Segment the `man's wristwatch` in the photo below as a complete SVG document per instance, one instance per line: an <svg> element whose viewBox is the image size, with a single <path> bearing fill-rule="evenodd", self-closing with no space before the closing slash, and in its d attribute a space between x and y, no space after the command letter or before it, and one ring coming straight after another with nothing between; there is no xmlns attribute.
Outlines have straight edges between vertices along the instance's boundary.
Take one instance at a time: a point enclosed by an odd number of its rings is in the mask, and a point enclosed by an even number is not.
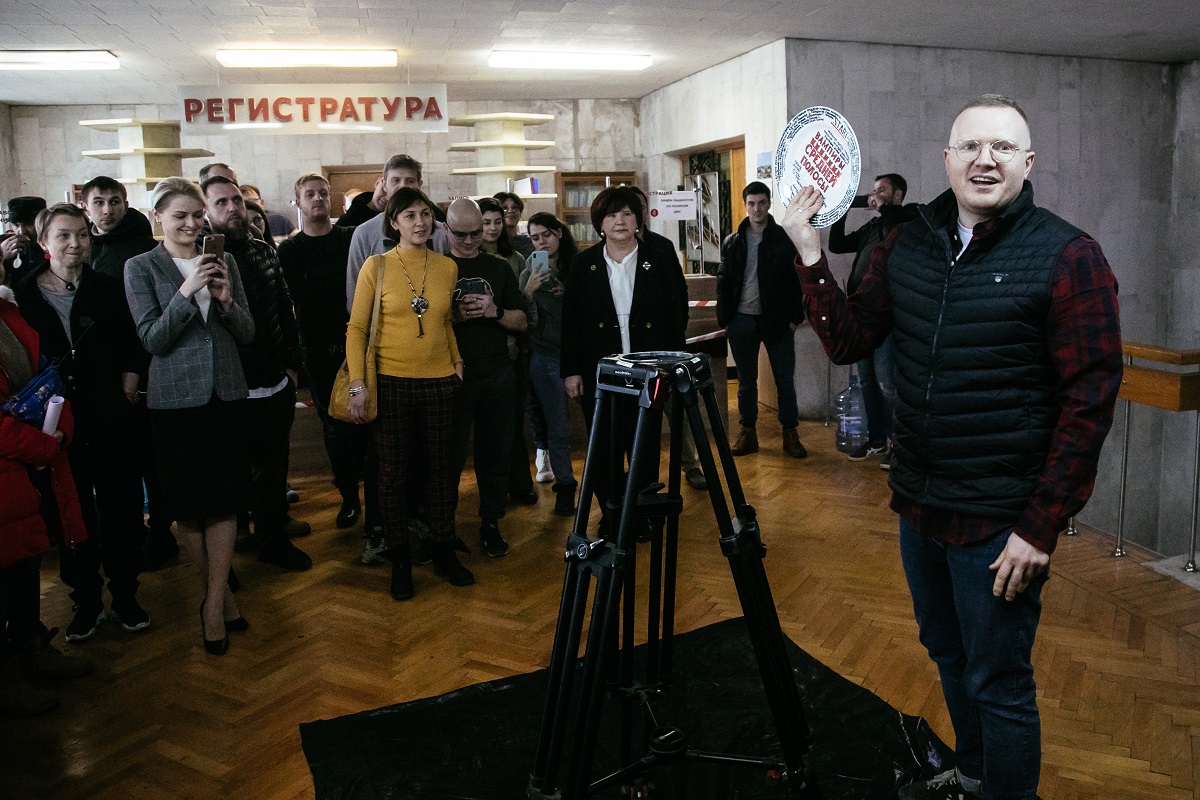
<svg viewBox="0 0 1200 800"><path fill-rule="evenodd" d="M496 315L494 318L497 322L504 316L505 312L505 308L496 305Z"/></svg>

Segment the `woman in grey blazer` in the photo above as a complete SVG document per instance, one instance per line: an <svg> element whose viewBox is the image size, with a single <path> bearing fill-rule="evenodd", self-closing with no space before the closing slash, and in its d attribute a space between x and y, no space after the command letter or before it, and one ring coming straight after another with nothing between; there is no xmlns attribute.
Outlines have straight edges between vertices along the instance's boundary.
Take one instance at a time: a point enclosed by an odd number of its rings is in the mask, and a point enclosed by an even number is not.
<svg viewBox="0 0 1200 800"><path fill-rule="evenodd" d="M236 531L236 511L245 504L249 470L242 425L243 404L248 391L237 348L253 341L254 326L236 264L231 256L201 255L196 241L203 229L205 203L197 186L182 178L169 178L158 183L151 198L155 219L164 230L164 241L153 250L128 260L125 271L126 294L141 343L151 355L147 396L155 454L167 509L178 525L180 539L205 578L206 596L200 610L205 651L219 656L228 650L228 631L247 628L227 585Z"/></svg>

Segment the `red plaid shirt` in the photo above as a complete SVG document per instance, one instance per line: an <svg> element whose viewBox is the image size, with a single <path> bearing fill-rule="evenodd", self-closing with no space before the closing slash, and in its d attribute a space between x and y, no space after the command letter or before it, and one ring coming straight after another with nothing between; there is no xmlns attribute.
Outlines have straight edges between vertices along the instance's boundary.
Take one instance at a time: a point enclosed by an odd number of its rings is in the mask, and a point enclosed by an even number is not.
<svg viewBox="0 0 1200 800"><path fill-rule="evenodd" d="M1062 252L1052 272L1052 301L1044 329L1057 379L1056 393L1061 412L1052 436L1046 463L1022 514L1017 521L987 518L923 504L894 491L891 508L923 534L955 546L980 541L1010 529L1043 552L1051 553L1068 519L1082 509L1093 490L1101 447L1111 425L1123 368L1116 281L1097 242L1085 235L1070 242ZM806 315L834 363L852 363L871 353L892 329L892 301L887 274L889 255L903 227L895 229L873 253L869 270L856 292L848 299L832 276L824 252L817 264L806 268L797 258L795 265L804 290ZM972 244L997 233L994 219L974 227ZM953 222L949 229L956 251L962 246Z"/></svg>

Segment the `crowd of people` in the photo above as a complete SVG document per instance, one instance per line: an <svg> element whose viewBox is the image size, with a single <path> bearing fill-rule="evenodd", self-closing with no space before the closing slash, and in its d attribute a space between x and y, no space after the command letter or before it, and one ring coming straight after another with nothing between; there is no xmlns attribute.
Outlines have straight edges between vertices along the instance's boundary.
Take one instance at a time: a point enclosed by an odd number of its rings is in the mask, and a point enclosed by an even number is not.
<svg viewBox="0 0 1200 800"><path fill-rule="evenodd" d="M153 220L129 205L124 185L103 175L83 185L80 206L21 196L7 205L14 232L3 238L0 314L0 394L8 398L53 364L61 376L67 409L53 436L0 413L0 466L21 501L0 511L0 694L0 713L25 716L54 707L54 693L25 684L24 676L83 674L92 663L51 645L57 631L41 624L38 597L40 558L55 541L75 612L63 631L67 643L85 642L106 622L136 633L150 627L150 614L138 601L139 574L172 561L182 548L200 575L202 648L218 656L250 625L237 606L234 552L250 553L283 570L308 570L313 560L293 542L312 528L289 515L289 446L299 387L309 387L340 502L333 526L364 528L363 564L391 563L390 596L400 601L414 596L412 566L428 564L455 587L476 580L459 556L471 549L455 525L461 475L471 457L478 489L478 548L489 557L502 558L510 548L500 528L507 505L538 503L535 481L552 484L554 516L574 516L578 483L572 461L570 405L580 398L589 425L596 362L609 352L684 348L687 290L675 249L647 235L645 195L626 187L609 187L592 204L599 244L580 252L567 226L551 213L535 213L522 231L523 200L514 193L454 201L443 211L423 192L422 164L401 154L388 161L373 192L358 194L336 220L327 178L305 173L294 184L299 224L267 211L260 192L224 163L207 164L196 182L179 176L158 182L149 198ZM349 377L348 407L336 416L330 406L339 369ZM694 460L687 470L689 483L703 489L703 476Z"/></svg>
<svg viewBox="0 0 1200 800"><path fill-rule="evenodd" d="M633 187L607 187L591 204L591 220L600 242L580 252L561 219L535 213L520 232L523 204L517 195L455 200L443 214L424 192L420 163L399 154L334 224L327 179L308 173L294 183L300 230L274 225L258 194L223 163L205 167L199 185L179 177L158 182L150 201L162 243L116 181L101 176L83 186L83 208L24 196L8 202L15 233L0 242L8 299L0 299L0 393L9 398L55 364L68 401L53 433L0 412L0 681L0 714L28 716L54 707L54 693L24 684L24 676L72 677L92 669L89 660L57 651L39 613L39 563L52 538L62 543L61 574L75 604L67 641L86 641L104 619L136 632L151 624L137 597L139 571L173 557L181 541L203 579L202 646L216 656L228 651L229 635L249 628L234 599L233 553L239 549L286 570L307 570L312 560L290 541L308 526L287 516L288 444L301 372L308 376L341 502L336 527L364 526L363 563L391 563L391 597L413 597L413 566L429 563L454 586L473 584L455 524L460 482L473 439L481 551L499 559L510 549L499 527L508 503L536 504L533 480L553 482L556 514L573 514L577 487L570 453L569 407L577 399L591 424L597 361L610 353L683 349L689 302L677 254L645 229L646 197ZM835 363L858 363L876 397L867 401L868 439L851 459L878 457L889 472L901 557L923 645L937 665L956 740L953 768L899 790L913 800L1036 798L1042 744L1031 655L1057 534L1091 494L1123 371L1116 280L1096 240L1034 203L1032 134L1024 111L1010 98L983 94L956 115L942 154L950 188L927 205L905 206L906 182L896 173L881 174L861 202L881 215L849 235L843 219L829 235L829 250L857 255L848 293L838 286L812 220L825 200L812 186L801 190L775 223L769 187L755 181L743 193L748 217L723 244L716 313L737 362L739 431L734 454L757 452L757 355L765 345L777 386L784 451L797 459L808 455L797 434L792 330L806 318ZM706 478L686 451L682 462L689 485L702 489ZM615 493L601 464L595 493L602 500ZM535 476L524 434L527 417L536 443ZM613 429L628 453L632 424ZM346 398L333 391L345 370Z"/></svg>

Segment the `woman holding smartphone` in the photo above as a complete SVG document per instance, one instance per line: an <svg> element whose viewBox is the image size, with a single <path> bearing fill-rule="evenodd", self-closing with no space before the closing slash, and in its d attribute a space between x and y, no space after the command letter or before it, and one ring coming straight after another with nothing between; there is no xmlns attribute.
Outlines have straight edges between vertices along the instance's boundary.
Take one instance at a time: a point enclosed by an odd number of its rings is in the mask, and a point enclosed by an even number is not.
<svg viewBox="0 0 1200 800"><path fill-rule="evenodd" d="M181 176L160 180L150 198L154 216L164 231L164 240L156 249L127 261L125 276L126 294L140 340L151 356L147 397L155 451L164 498L178 526L181 541L203 576L207 593L200 609L204 650L222 656L230 646L227 632L248 628L227 585L234 544L237 511L248 502L249 470L242 417L248 390L237 347L252 342L255 328L233 256L202 252L197 241L204 227L205 200L198 187Z"/></svg>
<svg viewBox="0 0 1200 800"><path fill-rule="evenodd" d="M537 449L548 451L550 464L554 477L553 489L556 494L555 514L568 517L574 513L577 484L571 460L569 402L560 374L560 364L563 318L563 296L569 268L577 253L577 248L569 229L551 213L539 212L531 217L528 223L529 236L535 249L530 266L523 271L518 281L526 301L531 347L529 374L535 397L543 412L545 420L545 436L536 443Z"/></svg>
<svg viewBox="0 0 1200 800"><path fill-rule="evenodd" d="M458 587L473 584L474 575L456 559L454 517L457 504L457 471L453 451L453 410L462 385L462 365L453 328L453 296L459 272L454 260L429 250L426 244L434 229L433 203L418 189L404 186L393 193L384 211L383 234L398 244L387 253L366 259L357 280L346 338L347 363L350 377L350 412L355 422L366 422L367 397L364 376L377 282L381 282L376 356L378 421L375 438L379 461L379 499L387 550L380 554L392 562L391 597L404 601L414 596L406 514L406 483L416 475L423 476L423 505L427 513L435 571Z"/></svg>

